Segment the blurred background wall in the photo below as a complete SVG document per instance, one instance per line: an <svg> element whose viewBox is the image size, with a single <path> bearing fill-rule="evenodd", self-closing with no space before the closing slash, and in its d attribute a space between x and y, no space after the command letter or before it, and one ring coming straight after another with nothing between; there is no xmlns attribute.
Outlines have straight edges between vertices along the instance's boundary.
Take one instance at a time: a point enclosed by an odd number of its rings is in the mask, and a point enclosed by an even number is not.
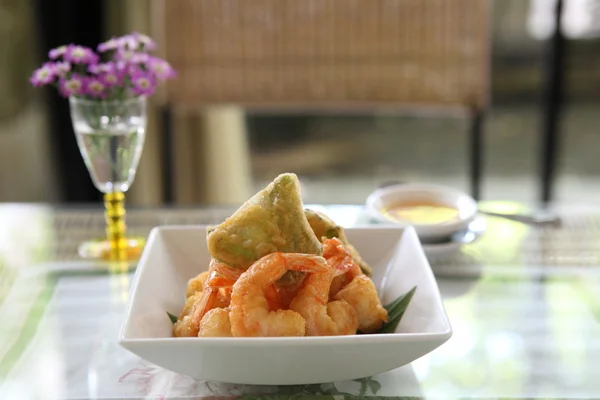
<svg viewBox="0 0 600 400"><path fill-rule="evenodd" d="M39 92L34 91L30 86L28 80L31 72L38 62L36 55L36 39L34 13L30 3L26 1L12 0L3 0L0 4L0 85L0 156L0 201L54 201L59 198L55 186L56 176L48 132L44 104Z"/></svg>
<svg viewBox="0 0 600 400"><path fill-rule="evenodd" d="M423 181L437 182L468 189L468 121L459 118L397 115L388 111L339 115L319 112L279 113L250 112L234 105L173 112L172 183L165 179L164 127L161 122L162 97L154 96L148 136L136 181L131 189L130 202L137 205L156 205L165 202L165 184L172 186L170 196L175 204L236 203L281 172L292 171L301 176L308 202L362 203L369 192L384 180ZM0 5L0 90L4 95L0 101L0 201L94 202L99 199L69 136L64 100L30 88L27 79L49 47L71 41L92 45L111 36L135 30L152 34L161 43L160 0L54 1L1 0ZM538 195L543 67L547 39L544 34L543 10L552 9L552 0L541 6L539 1L499 0L492 2L491 44L491 106L485 124L483 198L534 201ZM600 82L600 56L598 39L572 29L565 55L566 95L565 113L561 121L556 200L594 201L600 199L600 166L595 150L600 147L598 102ZM587 2L587 16L598 22L596 2ZM584 26L576 12L570 11L572 26ZM55 22L42 29L43 22L53 18Z"/></svg>

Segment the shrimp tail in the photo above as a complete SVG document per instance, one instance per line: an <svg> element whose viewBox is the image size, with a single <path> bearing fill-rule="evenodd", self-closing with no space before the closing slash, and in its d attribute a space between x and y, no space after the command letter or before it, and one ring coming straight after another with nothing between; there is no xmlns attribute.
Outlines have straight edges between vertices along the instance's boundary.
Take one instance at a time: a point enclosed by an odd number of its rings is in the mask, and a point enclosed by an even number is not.
<svg viewBox="0 0 600 400"><path fill-rule="evenodd" d="M210 288L223 288L232 287L234 283L235 285L235 280L219 276L207 280L207 286Z"/></svg>

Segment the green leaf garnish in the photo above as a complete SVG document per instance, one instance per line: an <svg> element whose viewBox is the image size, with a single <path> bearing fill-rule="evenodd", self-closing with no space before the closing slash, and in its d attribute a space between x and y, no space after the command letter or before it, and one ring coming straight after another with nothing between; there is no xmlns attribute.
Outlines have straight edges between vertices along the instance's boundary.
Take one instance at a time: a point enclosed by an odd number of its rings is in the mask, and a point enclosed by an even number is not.
<svg viewBox="0 0 600 400"><path fill-rule="evenodd" d="M394 333L413 296L415 292L417 287L415 285L410 291L403 295L398 298L384 307L388 312L388 322L384 323L383 326L375 333Z"/></svg>
<svg viewBox="0 0 600 400"><path fill-rule="evenodd" d="M178 317L168 312L167 313L169 318L174 325L177 322L178 318Z"/></svg>

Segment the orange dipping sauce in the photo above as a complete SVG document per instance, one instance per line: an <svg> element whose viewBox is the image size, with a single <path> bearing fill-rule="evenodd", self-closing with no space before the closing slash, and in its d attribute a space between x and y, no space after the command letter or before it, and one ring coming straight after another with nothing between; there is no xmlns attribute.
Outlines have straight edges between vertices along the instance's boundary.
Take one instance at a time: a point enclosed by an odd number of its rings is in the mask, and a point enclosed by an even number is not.
<svg viewBox="0 0 600 400"><path fill-rule="evenodd" d="M421 225L430 224L439 224L444 223L459 217L459 212L456 208L447 206L447 205L430 201L414 200L408 200L395 203L382 210L383 213L388 219L396 221L404 221Z"/></svg>

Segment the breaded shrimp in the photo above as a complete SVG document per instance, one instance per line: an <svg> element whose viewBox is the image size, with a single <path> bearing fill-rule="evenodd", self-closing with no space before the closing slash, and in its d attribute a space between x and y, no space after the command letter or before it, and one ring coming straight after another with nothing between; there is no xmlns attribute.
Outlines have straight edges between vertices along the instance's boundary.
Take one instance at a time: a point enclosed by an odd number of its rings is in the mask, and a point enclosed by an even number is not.
<svg viewBox="0 0 600 400"><path fill-rule="evenodd" d="M356 277L347 285L338 292L335 296L335 300L343 300L354 308L359 322L359 330L364 333L371 333L377 331L388 319L388 314L381 304L374 284L371 279L364 275L361 275Z"/></svg>
<svg viewBox="0 0 600 400"><path fill-rule="evenodd" d="M306 336L312 336L349 335L356 333L358 326L358 319L352 306L343 301L339 301L329 302L329 289L335 272L330 266L326 264L327 268L322 271L309 274L306 278L303 285L290 304L290 309L297 312L304 317L306 324Z"/></svg>
<svg viewBox="0 0 600 400"><path fill-rule="evenodd" d="M229 308L214 308L206 313L199 324L199 328L198 337L232 337L231 326L229 315Z"/></svg>
<svg viewBox="0 0 600 400"><path fill-rule="evenodd" d="M349 283L357 276L364 275L360 267L354 260L351 251L337 238L327 239L323 238L323 247L324 251L323 256L331 267L336 271L336 273L330 286L329 295L331 300L333 300L338 292Z"/></svg>
<svg viewBox="0 0 600 400"><path fill-rule="evenodd" d="M288 270L315 273L327 271L329 268L322 257L308 254L275 252L263 257L250 266L233 285L230 309L230 318L233 336L305 336L306 322L300 314L291 310L271 310L267 294L271 292L273 286Z"/></svg>
<svg viewBox="0 0 600 400"><path fill-rule="evenodd" d="M187 286L186 297L188 298L192 296L197 292L202 292L205 283L209 275L209 271L204 271L195 277L189 280Z"/></svg>
<svg viewBox="0 0 600 400"><path fill-rule="evenodd" d="M231 288L241 272L227 266L213 259L210 264L208 273L205 278L200 275L192 279L188 285L188 291L191 284L195 286L198 282L190 283L195 280L198 281L205 279L203 284L202 291L195 291L193 295L188 298L184 307L177 321L174 325L173 336L197 336L199 332L199 326L200 322L206 313L211 310L217 308L223 308L229 306L231 292Z"/></svg>

